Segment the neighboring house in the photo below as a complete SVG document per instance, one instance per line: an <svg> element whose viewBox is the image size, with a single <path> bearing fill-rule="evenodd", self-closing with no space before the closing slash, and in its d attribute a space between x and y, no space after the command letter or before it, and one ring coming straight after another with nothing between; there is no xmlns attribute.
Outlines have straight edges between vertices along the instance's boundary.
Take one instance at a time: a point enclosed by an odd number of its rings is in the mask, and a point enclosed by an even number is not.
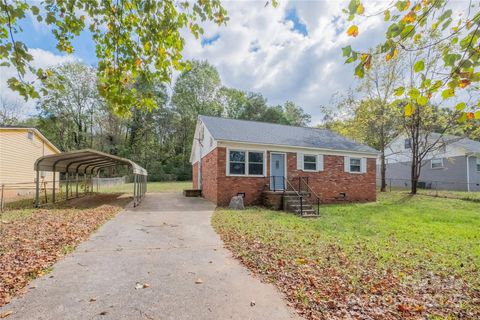
<svg viewBox="0 0 480 320"><path fill-rule="evenodd" d="M10 127L0 127L0 186L5 184L5 190L6 196L30 194L35 185L34 183L36 178L34 168L34 162L41 156L60 153L60 151L35 128L21 127ZM53 178L52 173L45 173L41 172L42 181L48 181L50 185Z"/></svg>
<svg viewBox="0 0 480 320"><path fill-rule="evenodd" d="M480 191L480 142L465 138L450 135L442 136L434 133L430 135L428 139L422 139L426 145L431 144L435 141L439 141L436 147L434 147L432 152L428 153L423 162L420 174L419 187L423 188L445 190L470 191ZM410 187L411 157L411 142L406 135L400 135L390 143L386 150L386 183L395 187Z"/></svg>
<svg viewBox="0 0 480 320"><path fill-rule="evenodd" d="M308 177L308 185L319 196L322 203L328 203L338 201L376 201L376 176L375 163L378 152L370 147L356 143L326 129L297 127L268 123L203 116L199 116L195 132L191 156L191 161L193 168L193 187L201 190L204 197L221 206L228 205L231 198L242 193L246 204L260 203L263 191L272 190L281 192L287 188L284 177L293 184L298 177Z"/></svg>

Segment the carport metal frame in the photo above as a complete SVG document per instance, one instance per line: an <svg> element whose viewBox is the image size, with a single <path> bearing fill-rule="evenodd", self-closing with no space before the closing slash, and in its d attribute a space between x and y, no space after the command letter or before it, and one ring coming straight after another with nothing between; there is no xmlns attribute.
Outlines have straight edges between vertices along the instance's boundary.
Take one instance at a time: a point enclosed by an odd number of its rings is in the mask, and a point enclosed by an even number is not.
<svg viewBox="0 0 480 320"><path fill-rule="evenodd" d="M74 173L76 187L75 192L78 198L78 192L79 174L82 174L86 185L87 180L91 182L94 175L98 176L100 171L107 168L118 166L129 166L132 170L134 182L134 206L138 205L144 197L147 190L147 181L148 174L146 170L131 160L90 149L83 149L59 154L49 155L38 158L34 165L34 169L36 172L36 185L35 206L40 207L40 171L53 172L52 201L56 202L56 172L66 174L66 200L68 200L69 190L70 175ZM93 191L93 184L91 189Z"/></svg>

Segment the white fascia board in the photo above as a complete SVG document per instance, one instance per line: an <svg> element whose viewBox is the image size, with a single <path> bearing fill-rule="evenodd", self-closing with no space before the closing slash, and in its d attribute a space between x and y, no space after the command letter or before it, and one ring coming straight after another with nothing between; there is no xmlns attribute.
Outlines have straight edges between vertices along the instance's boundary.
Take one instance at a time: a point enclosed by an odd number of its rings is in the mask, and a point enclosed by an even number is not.
<svg viewBox="0 0 480 320"><path fill-rule="evenodd" d="M202 123L200 119L198 119L196 125L193 139L192 143L192 147L190 157L190 163L193 164L196 162L196 159L194 159L197 142L197 140L199 133L200 125L201 127Z"/></svg>
<svg viewBox="0 0 480 320"><path fill-rule="evenodd" d="M302 147L281 145L269 144L256 144L236 141L222 140L218 140L217 147L223 147L244 149L253 150L267 150L271 152L294 152L292 153L300 152L307 153L312 152L319 153L325 155L338 155L336 156L355 155L361 157L372 158L376 159L379 154L378 152L373 153L344 150L325 149L319 148Z"/></svg>

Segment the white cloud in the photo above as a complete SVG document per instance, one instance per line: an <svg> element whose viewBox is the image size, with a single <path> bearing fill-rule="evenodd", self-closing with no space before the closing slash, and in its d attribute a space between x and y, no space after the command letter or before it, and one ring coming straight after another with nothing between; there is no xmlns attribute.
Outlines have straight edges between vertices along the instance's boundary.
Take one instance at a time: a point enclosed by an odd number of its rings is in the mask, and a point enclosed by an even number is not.
<svg viewBox="0 0 480 320"><path fill-rule="evenodd" d="M18 101L22 104L22 108L21 112L23 117L28 116L36 113L35 108L36 100L30 99L27 101L17 93L8 88L7 81L9 78L18 76L16 70L12 67L2 67L0 75L0 91L2 96L11 101ZM33 60L31 64L34 68L45 68L54 66L63 63L77 60L73 55L57 55L47 50L32 48L34 49L29 49L29 53L33 56ZM28 72L24 78L25 81L30 82L35 81L36 77L32 73Z"/></svg>
<svg viewBox="0 0 480 320"><path fill-rule="evenodd" d="M185 57L191 59L206 59L218 69L225 85L249 91L261 92L268 100L270 104L281 104L287 100L291 100L302 106L313 118L313 122L318 122L321 118L319 105L328 105L333 93L347 90L354 82L352 65L345 65L341 52L341 47L351 44L357 48L368 48L377 43L384 36L381 17L368 19L359 26L364 34L355 39L346 36L345 31L349 23L342 9L348 6L348 0L342 1L297 1L281 2L278 8L265 7L265 1L229 1L223 2L228 12L230 19L226 27L219 27L209 23L205 25L205 37L210 38L218 33L219 39L209 45L202 47L201 42L187 34ZM292 28L294 23L285 20L286 12L294 8L300 21L307 26L308 35L304 36Z"/></svg>

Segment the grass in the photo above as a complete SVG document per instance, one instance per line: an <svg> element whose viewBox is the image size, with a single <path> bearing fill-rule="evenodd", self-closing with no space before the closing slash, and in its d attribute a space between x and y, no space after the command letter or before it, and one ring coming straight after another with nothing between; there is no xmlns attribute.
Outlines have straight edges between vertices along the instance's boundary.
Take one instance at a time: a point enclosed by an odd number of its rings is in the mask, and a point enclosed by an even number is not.
<svg viewBox="0 0 480 320"><path fill-rule="evenodd" d="M479 202L480 202L480 192L471 192L453 191L437 190L439 191L431 190L421 189L417 192L422 195L427 195L446 198L457 199Z"/></svg>
<svg viewBox="0 0 480 320"><path fill-rule="evenodd" d="M407 285L411 288L417 288L434 273L436 282L431 285L441 291L442 279L454 277L462 280L471 289L462 303L471 307L472 301L471 294L480 290L480 204L475 202L420 195L412 197L405 192L394 191L380 194L377 203L322 206L320 219L307 220L289 214L258 208L251 208L245 211L217 210L212 220L213 224L232 251L248 266L260 273L266 274L271 281L278 282L278 273L270 269L284 263L298 271L300 266L307 265L318 272L318 268L337 268L341 278L351 287L345 294L370 286L372 282L364 279L366 272L371 278L379 280L389 271L398 281L398 286ZM292 300L312 312L312 301L299 303L306 296L301 289ZM436 314L441 316L462 314L458 309L442 307L444 311L430 311L429 316ZM417 298L418 303L428 305L423 298ZM310 299L314 299L315 294L310 294ZM453 290L452 295L460 293Z"/></svg>
<svg viewBox="0 0 480 320"><path fill-rule="evenodd" d="M175 181L173 182L148 182L147 187L147 192L159 193L170 192L181 192L185 189L192 189L192 181ZM104 188L100 187L99 192L109 192L116 193L120 192L129 193L133 194L133 183L129 183L125 184L118 185L105 187Z"/></svg>

